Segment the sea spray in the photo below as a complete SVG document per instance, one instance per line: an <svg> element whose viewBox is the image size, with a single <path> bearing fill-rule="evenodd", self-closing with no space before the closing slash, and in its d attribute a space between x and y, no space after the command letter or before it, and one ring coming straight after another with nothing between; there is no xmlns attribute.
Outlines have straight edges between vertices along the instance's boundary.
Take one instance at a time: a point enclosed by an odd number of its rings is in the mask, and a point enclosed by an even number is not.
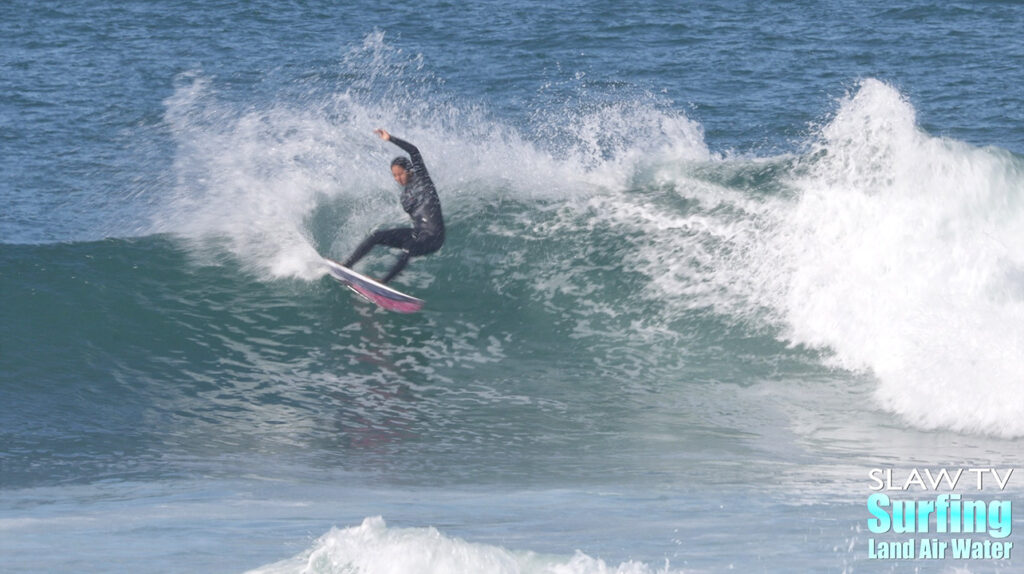
<svg viewBox="0 0 1024 574"><path fill-rule="evenodd" d="M386 165L396 152L372 137L372 129L384 126L419 146L434 177L449 221L476 216L482 206L504 201L523 202L532 210L536 203L574 201L628 186L638 164L652 159L699 160L709 157L699 125L647 95L630 101L588 105L557 116L536 113L530 126L512 126L495 119L481 105L454 100L424 64L422 56L391 47L379 32L345 54L338 66L345 74L346 82L327 86L310 79L306 92L281 94L281 100L244 107L219 98L215 80L196 70L179 76L174 94L166 100L165 120L176 143L174 185L155 209L152 231L179 235L192 241L196 253L224 247L258 276L314 278L323 274L317 254L341 257L375 226L405 224ZM326 221L311 222L327 211L334 215L333 228L325 231ZM526 133L552 133L551 141L532 141Z"/></svg>

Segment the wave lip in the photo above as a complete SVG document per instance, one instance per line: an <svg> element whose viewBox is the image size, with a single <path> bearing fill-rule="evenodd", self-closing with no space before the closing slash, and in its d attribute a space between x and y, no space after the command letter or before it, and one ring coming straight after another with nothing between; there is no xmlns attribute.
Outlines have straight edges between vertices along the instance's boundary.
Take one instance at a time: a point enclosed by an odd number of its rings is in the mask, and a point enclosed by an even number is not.
<svg viewBox="0 0 1024 574"><path fill-rule="evenodd" d="M535 553L513 551L497 546L467 542L458 538L446 536L434 528L389 528L381 516L365 518L361 525L340 529L335 528L320 538L311 548L294 558L252 570L249 574L334 573L371 574L393 572L411 572L449 574L489 572L494 573L537 573L586 574L593 573L644 574L656 572L669 573L668 567L656 570L642 563L630 561L614 567L578 551L570 558L545 557Z"/></svg>
<svg viewBox="0 0 1024 574"><path fill-rule="evenodd" d="M896 89L878 80L864 80L823 131L804 174L795 179L799 197L776 241L788 263L788 290L779 304L794 342L833 349L838 367L870 370L881 380L876 396L883 407L919 427L1011 437L1024 435L1024 256L1019 246L1024 244L1024 167L1019 159L1002 150L976 148L954 140L929 136L918 127L914 109Z"/></svg>

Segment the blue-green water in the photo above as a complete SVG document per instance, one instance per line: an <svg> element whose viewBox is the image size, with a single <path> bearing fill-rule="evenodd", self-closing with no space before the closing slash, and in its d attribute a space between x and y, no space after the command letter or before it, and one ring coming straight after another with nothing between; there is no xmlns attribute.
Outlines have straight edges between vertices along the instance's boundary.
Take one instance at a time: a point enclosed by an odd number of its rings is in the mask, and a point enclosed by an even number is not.
<svg viewBox="0 0 1024 574"><path fill-rule="evenodd" d="M716 5L569 3L219 3L5 3L0 13L0 571L289 572L741 572L1013 571L1021 559L878 560L869 558L866 502L872 468L1013 468L1021 464L1024 429L1024 56L1024 9L1019 3L723 3ZM325 277L319 256L345 257L372 228L405 222L387 166L397 150L372 135L379 126L419 145L438 187L450 234L441 253L415 260L395 284L428 302L419 315L377 311ZM1020 476L1006 489L962 494L1018 500ZM381 250L366 262L369 273L382 273L394 255Z"/></svg>

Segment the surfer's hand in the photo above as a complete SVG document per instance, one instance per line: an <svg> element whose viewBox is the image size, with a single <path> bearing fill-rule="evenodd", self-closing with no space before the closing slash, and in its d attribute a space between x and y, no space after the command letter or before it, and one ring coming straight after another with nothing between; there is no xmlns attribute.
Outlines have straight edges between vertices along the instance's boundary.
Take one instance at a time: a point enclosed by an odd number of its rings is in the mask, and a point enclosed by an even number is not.
<svg viewBox="0 0 1024 574"><path fill-rule="evenodd" d="M391 136L390 135L386 130L382 129L377 129L373 131L377 135L382 139L386 141L390 141Z"/></svg>

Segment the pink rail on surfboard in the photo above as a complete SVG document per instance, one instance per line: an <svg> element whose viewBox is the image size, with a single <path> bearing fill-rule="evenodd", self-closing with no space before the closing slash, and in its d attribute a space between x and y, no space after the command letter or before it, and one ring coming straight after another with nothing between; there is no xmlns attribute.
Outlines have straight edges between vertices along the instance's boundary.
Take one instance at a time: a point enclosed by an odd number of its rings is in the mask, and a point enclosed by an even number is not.
<svg viewBox="0 0 1024 574"><path fill-rule="evenodd" d="M325 259L330 275L335 279L344 284L363 297L381 307L392 311L404 313L413 313L418 311L423 307L424 301L400 292L343 266L333 260Z"/></svg>

